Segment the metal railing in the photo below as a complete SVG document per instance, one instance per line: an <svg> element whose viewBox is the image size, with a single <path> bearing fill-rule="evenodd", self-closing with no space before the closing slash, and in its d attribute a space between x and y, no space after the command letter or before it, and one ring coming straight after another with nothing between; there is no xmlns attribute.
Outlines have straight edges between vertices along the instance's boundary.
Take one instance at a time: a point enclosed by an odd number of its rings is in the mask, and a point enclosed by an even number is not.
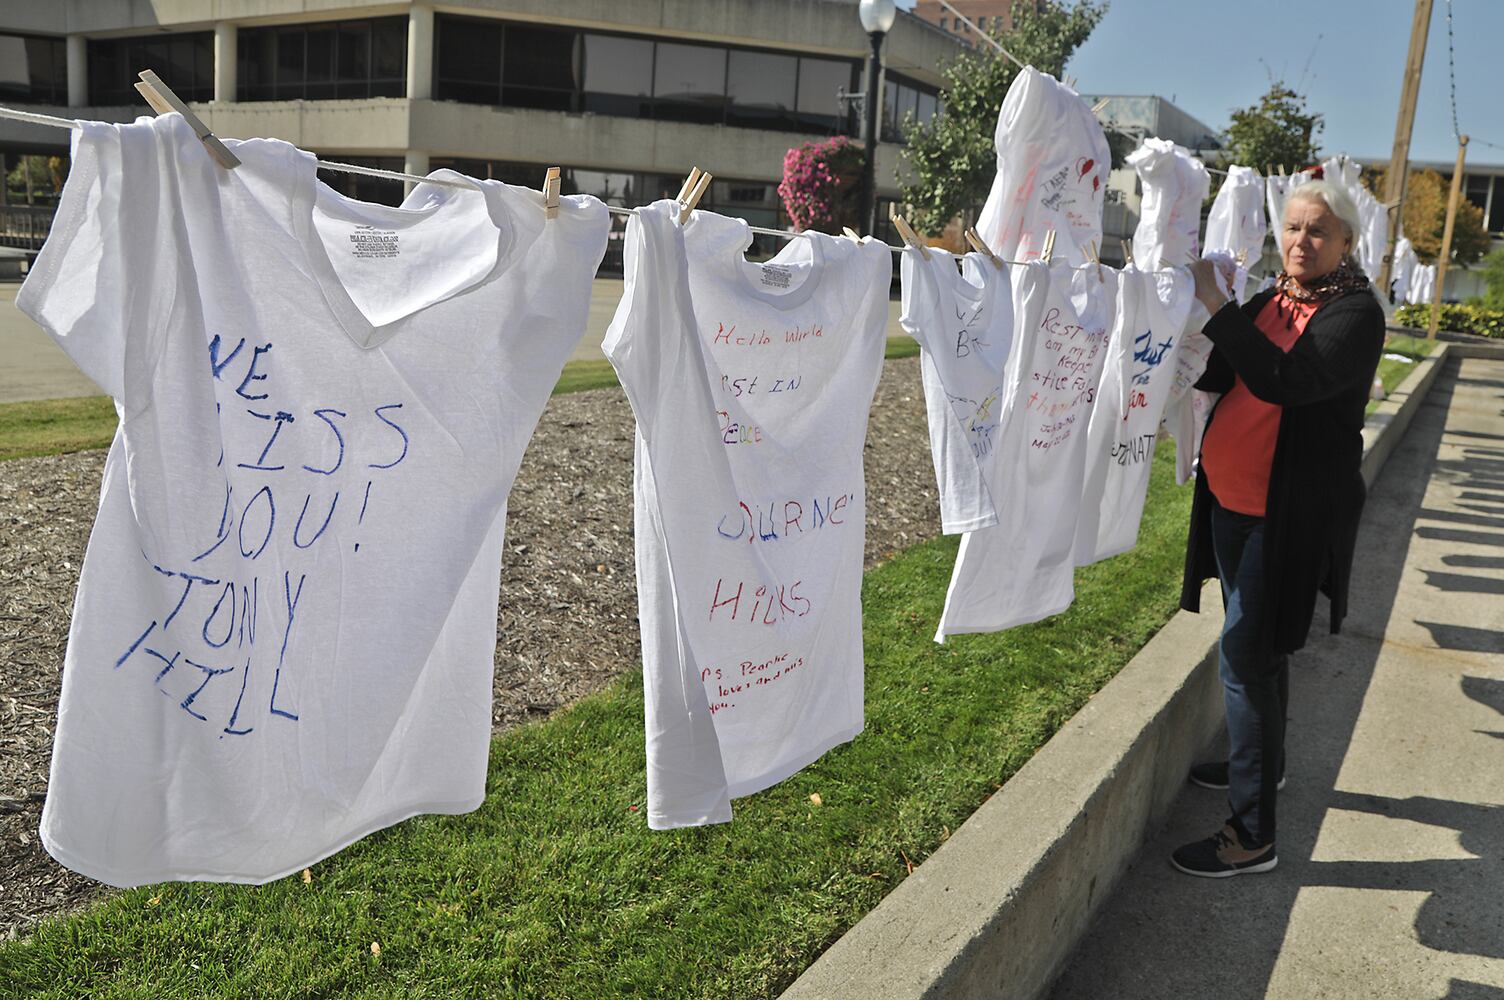
<svg viewBox="0 0 1504 1000"><path fill-rule="evenodd" d="M50 232L56 208L50 206L0 205L0 245L30 251L38 251Z"/></svg>

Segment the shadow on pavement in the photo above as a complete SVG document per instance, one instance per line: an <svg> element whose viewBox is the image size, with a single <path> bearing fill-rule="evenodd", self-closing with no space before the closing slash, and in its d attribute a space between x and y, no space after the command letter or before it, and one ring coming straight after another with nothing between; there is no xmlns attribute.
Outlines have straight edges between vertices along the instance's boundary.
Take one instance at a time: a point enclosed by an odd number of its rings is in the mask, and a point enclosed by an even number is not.
<svg viewBox="0 0 1504 1000"><path fill-rule="evenodd" d="M1390 798L1339 791L1336 786L1383 647L1413 539L1504 547L1504 533L1418 525L1424 519L1504 527L1504 518L1478 518L1425 507L1426 489L1433 476L1480 499L1504 500L1504 463L1472 454L1442 461L1436 458L1458 378L1456 362L1448 366L1372 491L1365 509L1347 623L1341 636L1329 636L1323 607L1306 649L1292 657L1292 697L1287 742L1290 782L1281 796L1279 867L1265 875L1219 880L1189 878L1171 870L1167 856L1177 845L1212 834L1226 818L1225 794L1187 786L1163 831L1149 841L1102 909L1051 994L1057 1000L1203 997L1232 1000L1265 998L1285 943L1297 895L1309 887L1348 887L1428 894L1415 920L1418 943L1437 951L1504 958L1504 893L1497 881L1499 859L1504 857L1504 810L1431 798ZM1453 829L1472 859L1399 861L1312 861L1322 822L1333 809L1386 816ZM1418 621L1441 648L1477 654L1504 652L1504 631L1467 625ZM1430 586L1498 594L1498 579L1426 572ZM1366 983L1308 983L1309 992L1288 991L1282 972L1279 996L1371 996ZM1462 683L1468 698L1504 710L1504 682L1468 677ZM1448 551L1441 561L1461 568L1498 569L1504 558ZM1504 991L1453 978L1449 998L1504 998ZM1306 942L1297 951L1304 956L1336 942ZM1208 758L1225 754L1225 743L1209 748ZM1468 438L1504 436L1452 431ZM1495 766L1477 759L1458 766Z"/></svg>
<svg viewBox="0 0 1504 1000"><path fill-rule="evenodd" d="M1440 648L1463 652L1496 653L1504 653L1504 631L1423 621L1416 622L1429 631L1433 642Z"/></svg>

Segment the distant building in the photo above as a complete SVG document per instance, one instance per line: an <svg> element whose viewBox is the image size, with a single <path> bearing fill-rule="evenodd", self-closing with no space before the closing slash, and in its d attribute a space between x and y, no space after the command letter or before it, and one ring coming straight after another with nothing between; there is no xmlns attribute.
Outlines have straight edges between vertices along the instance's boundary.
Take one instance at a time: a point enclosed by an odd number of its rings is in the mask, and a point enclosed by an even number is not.
<svg viewBox="0 0 1504 1000"><path fill-rule="evenodd" d="M564 167L564 192L590 192L615 205L636 205L674 194L693 165L716 175L701 205L774 228L787 225L776 190L787 149L815 137L860 133L860 119L847 95L861 90L868 43L852 0L720 0L709 18L701 4L640 4L595 0L459 0L444 4L383 0L54 0L0 4L0 103L72 118L126 121L150 111L132 88L139 70L153 68L220 136L275 136L331 159L419 174L441 167L538 187L548 165ZM897 197L898 123L906 112L923 121L938 113L939 64L963 49L955 38L905 12L887 36L883 113L876 169L880 200ZM57 129L0 120L0 177L24 154L66 154L69 136ZM0 189L0 240L44 227L51 214L31 192ZM323 181L361 199L394 202L402 197L401 183L324 172Z"/></svg>
<svg viewBox="0 0 1504 1000"><path fill-rule="evenodd" d="M1011 0L952 0L952 4L965 18L984 30L995 33L1012 29ZM979 40L966 23L936 0L918 0L912 12L916 16L956 36L973 47Z"/></svg>
<svg viewBox="0 0 1504 1000"><path fill-rule="evenodd" d="M1097 114L1115 148L1114 168L1109 175L1104 220L1104 239L1100 254L1105 262L1121 264L1124 259L1122 241L1131 240L1138 223L1142 191L1136 172L1120 162L1120 156L1135 149L1147 138L1167 139L1186 147L1193 155L1212 161L1220 159L1223 144L1215 130L1163 98L1150 95L1096 95L1083 95L1083 99L1093 106L1107 102Z"/></svg>
<svg viewBox="0 0 1504 1000"><path fill-rule="evenodd" d="M1504 249L1504 163L1485 164L1465 163L1462 192L1464 197L1483 211L1484 224L1491 237L1493 250ZM1449 267L1442 294L1444 301L1457 302L1483 294L1485 288L1481 274L1475 269ZM1410 161L1410 171L1435 170L1449 186L1456 162L1449 161ZM1388 169L1389 159L1354 158L1366 168Z"/></svg>

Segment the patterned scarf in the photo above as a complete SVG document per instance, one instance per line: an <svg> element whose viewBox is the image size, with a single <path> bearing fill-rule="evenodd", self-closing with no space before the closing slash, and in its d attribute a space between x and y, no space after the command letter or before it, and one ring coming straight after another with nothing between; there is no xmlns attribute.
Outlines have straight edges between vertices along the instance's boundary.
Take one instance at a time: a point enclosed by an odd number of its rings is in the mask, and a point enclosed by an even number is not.
<svg viewBox="0 0 1504 1000"><path fill-rule="evenodd" d="M1308 286L1302 285L1286 272L1281 271L1276 280L1276 288L1279 294L1293 302L1305 303L1324 302L1341 295L1369 289L1369 279L1344 258L1337 267Z"/></svg>

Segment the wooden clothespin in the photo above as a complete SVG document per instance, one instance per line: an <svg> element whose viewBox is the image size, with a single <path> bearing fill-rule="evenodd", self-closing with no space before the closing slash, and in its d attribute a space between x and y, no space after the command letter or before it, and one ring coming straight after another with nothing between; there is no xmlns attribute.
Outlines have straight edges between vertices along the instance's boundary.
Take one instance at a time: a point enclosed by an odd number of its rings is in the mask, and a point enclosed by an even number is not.
<svg viewBox="0 0 1504 1000"><path fill-rule="evenodd" d="M553 219L557 217L560 203L561 177L561 169L555 165L547 169L543 190L545 214L546 219Z"/></svg>
<svg viewBox="0 0 1504 1000"><path fill-rule="evenodd" d="M152 70L144 70L139 75L141 81L134 86L153 109L160 115L175 112L179 113L189 125L216 162L226 169L232 169L239 166L241 162L161 79Z"/></svg>
<svg viewBox="0 0 1504 1000"><path fill-rule="evenodd" d="M1104 98L1091 107L1091 111L1093 115L1097 115L1110 104L1111 100L1110 98Z"/></svg>
<svg viewBox="0 0 1504 1000"><path fill-rule="evenodd" d="M919 251L923 259L930 260L930 255L927 247L917 234L897 210L896 205L890 205L890 219L906 243Z"/></svg>
<svg viewBox="0 0 1504 1000"><path fill-rule="evenodd" d="M996 268L1002 269L1004 263L979 236L973 227L967 227L963 232L963 236L972 249L988 258Z"/></svg>
<svg viewBox="0 0 1504 1000"><path fill-rule="evenodd" d="M1249 255L1247 249L1239 249L1235 255L1235 261L1239 267L1244 267L1247 263Z"/></svg>
<svg viewBox="0 0 1504 1000"><path fill-rule="evenodd" d="M1089 242L1085 250L1085 254L1089 262L1094 263L1099 282L1104 282L1105 278L1102 272L1102 265L1095 240Z"/></svg>
<svg viewBox="0 0 1504 1000"><path fill-rule="evenodd" d="M1051 261L1056 238L1056 231L1050 228L1046 233L1041 255L1041 259L1047 264Z"/></svg>
<svg viewBox="0 0 1504 1000"><path fill-rule="evenodd" d="M1283 177L1287 176L1285 166L1281 163L1278 167L1279 176Z"/></svg>
<svg viewBox="0 0 1504 1000"><path fill-rule="evenodd" d="M1132 243L1127 239L1120 240L1124 257L1125 267L1132 266L1133 262Z"/></svg>
<svg viewBox="0 0 1504 1000"><path fill-rule="evenodd" d="M693 211L711 182L713 175L707 172L702 172L686 196L680 199L682 206L679 220L681 225L687 223Z"/></svg>
<svg viewBox="0 0 1504 1000"><path fill-rule="evenodd" d="M843 235L855 242L861 242L862 237L853 229L848 226L843 228Z"/></svg>
<svg viewBox="0 0 1504 1000"><path fill-rule="evenodd" d="M690 192L701 176L702 172L697 166L693 166L690 172L678 193L675 200L682 204L684 203Z"/></svg>

